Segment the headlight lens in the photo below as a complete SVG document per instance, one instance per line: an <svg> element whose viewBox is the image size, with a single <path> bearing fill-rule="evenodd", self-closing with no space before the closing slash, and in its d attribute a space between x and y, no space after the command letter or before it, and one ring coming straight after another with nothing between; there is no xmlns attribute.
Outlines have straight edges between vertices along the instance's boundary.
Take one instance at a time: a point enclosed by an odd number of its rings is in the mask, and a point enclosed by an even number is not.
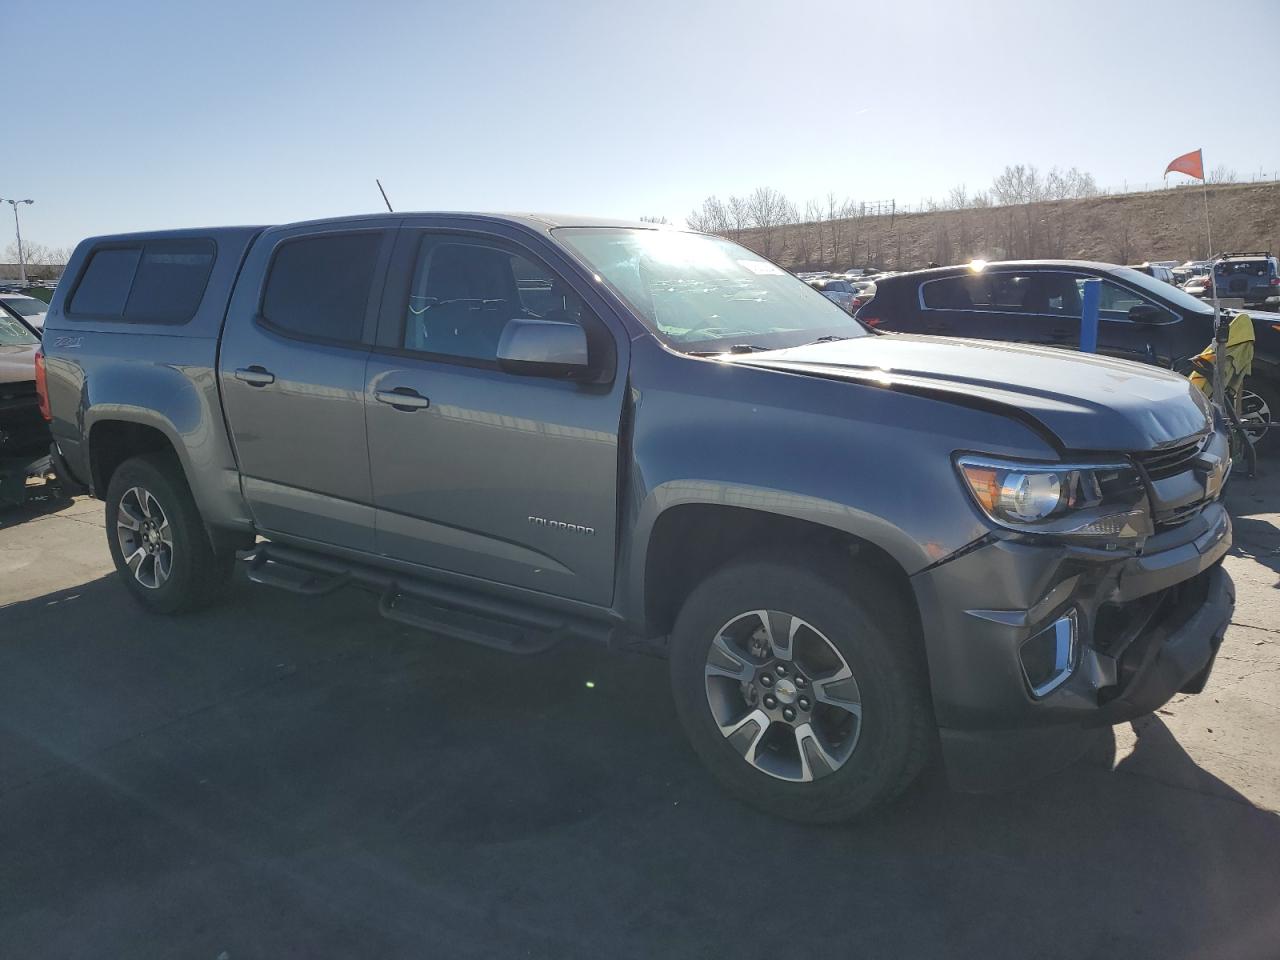
<svg viewBox="0 0 1280 960"><path fill-rule="evenodd" d="M981 510L997 524L1024 532L1099 539L1110 541L1142 539L1153 532L1144 488L1136 469L1128 464L1049 465L964 455L957 459L958 470Z"/></svg>

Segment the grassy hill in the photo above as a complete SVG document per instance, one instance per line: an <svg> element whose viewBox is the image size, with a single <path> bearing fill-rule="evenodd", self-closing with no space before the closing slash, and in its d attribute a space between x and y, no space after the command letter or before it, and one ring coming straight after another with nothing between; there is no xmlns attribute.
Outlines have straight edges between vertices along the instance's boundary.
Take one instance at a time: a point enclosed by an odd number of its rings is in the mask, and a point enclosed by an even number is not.
<svg viewBox="0 0 1280 960"><path fill-rule="evenodd" d="M1198 185L1165 190L1019 205L864 217L815 223L785 224L769 230L749 229L739 238L746 245L792 269L845 269L850 266L875 266L885 269L909 269L981 259L1071 258L1123 263L1204 258L1207 253L1203 190ZM1214 250L1269 250L1280 253L1280 182L1212 185L1208 191Z"/></svg>

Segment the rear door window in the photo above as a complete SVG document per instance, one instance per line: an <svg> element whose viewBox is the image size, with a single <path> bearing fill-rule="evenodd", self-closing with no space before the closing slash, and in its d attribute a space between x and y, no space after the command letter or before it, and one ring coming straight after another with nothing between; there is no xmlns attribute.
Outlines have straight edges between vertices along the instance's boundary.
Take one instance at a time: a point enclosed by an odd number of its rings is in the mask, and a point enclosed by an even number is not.
<svg viewBox="0 0 1280 960"><path fill-rule="evenodd" d="M356 233L330 234L285 241L276 250L269 272L260 313L268 325L288 335L323 341L354 343L362 340L371 287L383 238L381 230Z"/></svg>
<svg viewBox="0 0 1280 960"><path fill-rule="evenodd" d="M968 310L989 308L991 304L990 284L986 275L975 274L940 279L926 282L922 288L922 301L925 308L943 310Z"/></svg>

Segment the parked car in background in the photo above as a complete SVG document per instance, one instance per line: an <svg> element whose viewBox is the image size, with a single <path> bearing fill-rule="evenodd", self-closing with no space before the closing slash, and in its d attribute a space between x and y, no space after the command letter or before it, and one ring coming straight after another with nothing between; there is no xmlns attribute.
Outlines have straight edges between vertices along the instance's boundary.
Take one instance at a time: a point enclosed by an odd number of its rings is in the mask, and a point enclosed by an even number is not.
<svg viewBox="0 0 1280 960"><path fill-rule="evenodd" d="M1143 273L1156 279L1176 286L1177 285L1173 274L1171 268L1161 263L1152 263L1151 262L1135 265L1131 265L1130 268L1138 272Z"/></svg>
<svg viewBox="0 0 1280 960"><path fill-rule="evenodd" d="M25 326L33 328L37 331L42 331L48 307L46 302L24 294L16 293L0 293L0 313L21 320Z"/></svg>
<svg viewBox="0 0 1280 960"><path fill-rule="evenodd" d="M1205 260L1189 260L1178 266L1173 267L1171 271L1177 284L1183 287L1195 277L1206 275L1211 267L1211 261Z"/></svg>
<svg viewBox="0 0 1280 960"><path fill-rule="evenodd" d="M867 280L850 281L854 296L851 312L855 312L873 299L876 293L876 282Z"/></svg>
<svg viewBox="0 0 1280 960"><path fill-rule="evenodd" d="M808 280L809 285L840 306L849 313L853 313L857 308L855 304L856 297L853 288L848 280L832 277L822 277Z"/></svg>
<svg viewBox="0 0 1280 960"><path fill-rule="evenodd" d="M1213 308L1176 287L1132 269L1111 264L1077 261L1013 261L925 270L879 279L874 300L857 311L856 318L881 330L1033 343L1076 349L1080 341L1081 297L1084 280L1095 278L1102 281L1098 352L1120 358L1180 370L1213 339ZM1255 317L1256 343L1252 375L1245 385L1259 400L1250 404L1256 416L1251 432L1270 446L1280 441L1280 430L1270 430L1273 415L1280 410L1280 326Z"/></svg>
<svg viewBox="0 0 1280 960"><path fill-rule="evenodd" d="M458 641L532 654L569 635L667 656L672 694L646 691L655 711L672 708L705 765L739 797L776 814L808 821L840 821L902 792L940 746L954 783L986 786L1058 767L1097 740L1088 728L1125 722L1205 686L1235 602L1221 559L1231 546L1231 521L1220 498L1229 458L1226 437L1198 389L1169 372L1036 348L875 334L773 264L722 238L592 219L403 213L284 225L99 237L79 244L50 307L44 389L60 465L105 501L105 539L122 585L147 612L172 614L212 602L231 577L238 547L252 579L313 597L351 582L379 592L381 615L434 633L429 656L444 659ZM455 672L483 712L493 685ZM141 612L135 629L164 629Z"/></svg>
<svg viewBox="0 0 1280 960"><path fill-rule="evenodd" d="M27 476L47 471L50 436L47 424L41 413L36 381L36 354L41 342L32 330L16 316L0 311L0 506L15 505L23 500Z"/></svg>
<svg viewBox="0 0 1280 960"><path fill-rule="evenodd" d="M1247 304L1261 304L1270 299L1280 299L1280 266L1276 257L1268 252L1250 253L1226 253L1216 260L1213 269L1220 298L1240 298Z"/></svg>
<svg viewBox="0 0 1280 960"><path fill-rule="evenodd" d="M1190 295L1198 298L1209 300L1212 296L1212 279L1210 274L1206 272L1192 277L1180 288Z"/></svg>

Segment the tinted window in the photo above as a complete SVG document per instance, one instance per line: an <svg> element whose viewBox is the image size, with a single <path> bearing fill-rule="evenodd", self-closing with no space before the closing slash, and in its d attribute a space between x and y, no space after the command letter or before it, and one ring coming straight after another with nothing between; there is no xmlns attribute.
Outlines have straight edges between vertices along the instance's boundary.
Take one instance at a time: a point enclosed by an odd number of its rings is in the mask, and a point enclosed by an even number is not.
<svg viewBox="0 0 1280 960"><path fill-rule="evenodd" d="M1148 302L1134 292L1107 281L1103 281L1100 296L1100 310L1127 314L1131 308Z"/></svg>
<svg viewBox="0 0 1280 960"><path fill-rule="evenodd" d="M195 313L203 296L214 261L214 247L209 241L195 240L145 244L124 313L124 320L137 322L181 323L190 319Z"/></svg>
<svg viewBox="0 0 1280 960"><path fill-rule="evenodd" d="M402 344L406 349L472 360L496 361L498 341L507 322L518 317L582 323L586 311L581 301L559 278L537 263L514 252L478 242L445 241L427 237L421 244L406 307Z"/></svg>
<svg viewBox="0 0 1280 960"><path fill-rule="evenodd" d="M119 317L122 313L131 288L138 263L142 252L140 247L102 249L95 251L91 256L73 296L69 308L70 312L82 315Z"/></svg>
<svg viewBox="0 0 1280 960"><path fill-rule="evenodd" d="M986 276L974 274L947 278L926 282L922 288L923 303L926 308L959 310L989 307L991 303L990 285Z"/></svg>
<svg viewBox="0 0 1280 960"><path fill-rule="evenodd" d="M1064 273L1047 272L1032 274L1032 284L1027 296L1026 306L1029 313L1079 318L1081 314L1080 288L1074 276Z"/></svg>
<svg viewBox="0 0 1280 960"><path fill-rule="evenodd" d="M277 249L270 269L261 314L269 323L285 332L318 339L353 342L361 341L372 280L382 240L381 231L355 234L337 234L287 241Z"/></svg>
<svg viewBox="0 0 1280 960"><path fill-rule="evenodd" d="M1022 274L997 273L989 276L990 305L993 309L1019 311L1031 308L1030 295L1033 280L1031 276Z"/></svg>

